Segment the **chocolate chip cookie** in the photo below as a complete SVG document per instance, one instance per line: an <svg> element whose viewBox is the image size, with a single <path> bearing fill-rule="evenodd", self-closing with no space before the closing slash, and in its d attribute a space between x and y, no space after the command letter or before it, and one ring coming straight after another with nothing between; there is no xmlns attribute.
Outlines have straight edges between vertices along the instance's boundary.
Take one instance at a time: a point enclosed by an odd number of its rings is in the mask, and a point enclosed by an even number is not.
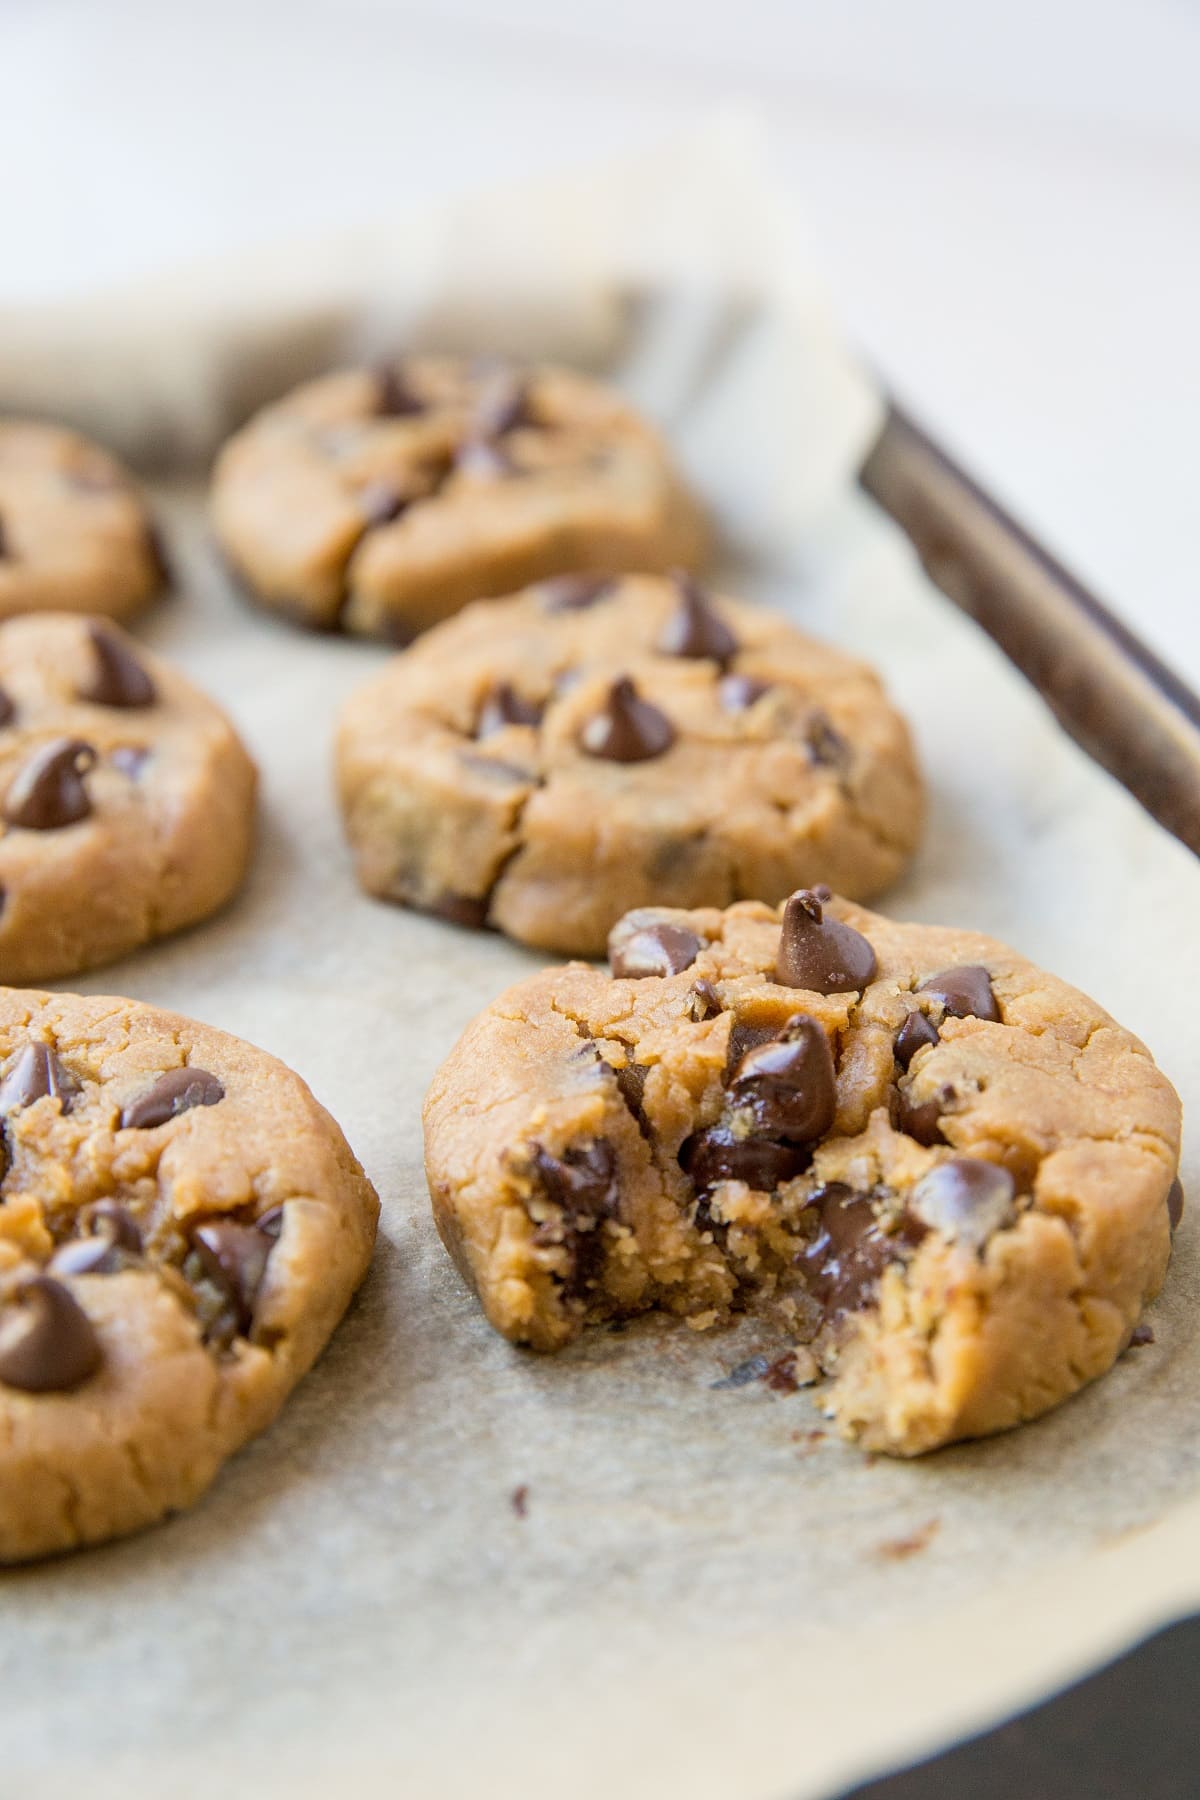
<svg viewBox="0 0 1200 1800"><path fill-rule="evenodd" d="M141 608L162 587L165 576L161 553L145 507L128 474L111 455L79 435L56 426L28 420L0 419L0 617L41 610L99 613L123 619Z"/></svg>
<svg viewBox="0 0 1200 1800"><path fill-rule="evenodd" d="M1003 1429L1043 1413L1112 1366L1164 1276L1179 1210L1180 1101L1141 1043L1085 996L995 941L968 932L891 922L820 891L799 891L779 913L755 902L720 911L639 910L613 929L609 973L582 964L542 972L510 989L471 1025L435 1079L425 1106L427 1171L439 1231L494 1327L514 1342L554 1351L592 1324L662 1307L703 1329L753 1307L788 1333L796 1381L828 1379L823 1402L843 1433L870 1448L905 1456Z"/></svg>
<svg viewBox="0 0 1200 1800"><path fill-rule="evenodd" d="M266 1054L210 1027L127 1000L0 990L0 1119L3 1148L0 1215L0 1561L13 1562L132 1532L196 1501L229 1455L266 1426L325 1345L368 1265L375 1233L378 1199L336 1125L298 1076Z"/></svg>
<svg viewBox="0 0 1200 1800"><path fill-rule="evenodd" d="M42 981L90 968L210 915L231 896L244 875L252 839L256 773L230 722L214 703L105 619L37 614L0 622L0 982Z"/></svg>
<svg viewBox="0 0 1200 1800"><path fill-rule="evenodd" d="M624 911L644 904L721 905L752 896L776 903L799 883L827 882L862 898L896 878L918 841L923 795L907 730L869 668L805 637L779 616L708 594L689 577L570 577L547 582L515 598L472 608L396 659L344 708L336 753L340 796L360 882L367 891L473 925L492 924L520 941L565 953L603 954L607 931Z"/></svg>
<svg viewBox="0 0 1200 1800"><path fill-rule="evenodd" d="M260 414L225 447L216 469L211 500L216 531L232 566L259 599L310 624L404 641L477 598L512 592L530 582L567 571L649 569L699 565L709 537L701 510L676 474L659 437L613 390L581 375L549 366L520 370L495 362L416 357L373 370L341 373L308 384Z"/></svg>

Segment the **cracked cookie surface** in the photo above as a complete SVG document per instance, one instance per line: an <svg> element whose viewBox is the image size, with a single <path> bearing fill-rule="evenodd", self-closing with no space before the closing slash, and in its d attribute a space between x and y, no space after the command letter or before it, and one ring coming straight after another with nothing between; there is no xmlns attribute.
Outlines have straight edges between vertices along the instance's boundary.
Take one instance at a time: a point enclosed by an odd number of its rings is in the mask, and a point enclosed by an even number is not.
<svg viewBox="0 0 1200 1800"><path fill-rule="evenodd" d="M719 910L646 909L618 923L611 941L612 974L581 964L541 972L506 992L471 1025L433 1082L425 1107L427 1173L439 1232L493 1326L514 1342L554 1351L592 1324L660 1307L704 1329L752 1306L792 1338L798 1379L829 1378L821 1398L842 1432L871 1449L907 1456L1039 1416L1112 1366L1163 1280L1178 1212L1179 1099L1142 1044L1088 998L997 942L970 932L892 922L827 894L804 892L778 912L754 902Z"/></svg>
<svg viewBox="0 0 1200 1800"><path fill-rule="evenodd" d="M378 1208L376 1196L336 1125L297 1075L258 1049L196 1022L123 999L77 997L0 989L0 1118L4 1142L0 1213L0 1561L17 1561L132 1532L196 1501L234 1450L266 1426L326 1343L370 1261Z"/></svg>
<svg viewBox="0 0 1200 1800"><path fill-rule="evenodd" d="M545 366L522 370L483 360L415 357L373 370L347 371L309 383L260 413L224 448L213 476L212 509L217 535L235 571L259 599L309 624L405 641L475 599L512 592L530 582L572 570L616 570L698 566L709 545L703 514L680 480L657 433L613 390L580 374Z"/></svg>
<svg viewBox="0 0 1200 1800"><path fill-rule="evenodd" d="M73 432L37 421L0 418L0 617L45 610L102 613L122 620L144 606L164 584L165 573L158 544L145 506L126 471L108 452Z"/></svg>
<svg viewBox="0 0 1200 1800"><path fill-rule="evenodd" d="M226 901L241 882L251 849L256 775L253 764L222 710L167 664L153 657L107 620L41 614L0 622L0 982L43 981L96 966L208 916Z"/></svg>
<svg viewBox="0 0 1200 1800"><path fill-rule="evenodd" d="M360 883L368 892L473 925L493 925L519 941L560 952L602 955L608 929L625 910L645 904L722 905L751 896L775 903L800 883L825 882L863 898L897 877L916 844L922 817L922 789L906 727L869 668L805 637L779 615L709 595L689 578L563 578L504 601L480 604L432 633L352 697L343 711L336 749L341 805Z"/></svg>

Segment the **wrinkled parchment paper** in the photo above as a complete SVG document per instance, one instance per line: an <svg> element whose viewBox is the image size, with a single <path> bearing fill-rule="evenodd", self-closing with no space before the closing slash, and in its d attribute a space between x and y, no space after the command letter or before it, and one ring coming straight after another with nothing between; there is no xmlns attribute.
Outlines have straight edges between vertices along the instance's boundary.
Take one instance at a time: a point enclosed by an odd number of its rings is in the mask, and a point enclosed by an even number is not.
<svg viewBox="0 0 1200 1800"><path fill-rule="evenodd" d="M386 652L304 634L248 608L230 591L208 537L195 483L160 490L180 591L146 620L143 634L232 710L265 774L261 841L247 891L221 919L85 982L185 1011L264 1046L296 1066L338 1118L383 1196L383 1228L372 1273L326 1356L267 1436L239 1457L194 1512L134 1540L0 1578L0 1787L40 1800L85 1782L90 1796L382 1796L751 1800L821 1794L1029 1700L1200 1597L1200 1351L1196 1220L1186 1216L1151 1345L1127 1355L1108 1379L1034 1427L907 1465L869 1459L825 1436L811 1398L710 1385L771 1339L752 1324L706 1336L653 1319L539 1361L489 1332L435 1239L422 1177L419 1110L426 1083L470 1016L537 961L515 946L368 901L354 889L331 795L328 748L335 710ZM928 586L905 544L848 479L877 415L876 396L836 344L789 254L793 231L738 138L719 134L645 165L387 230L386 252L339 262L340 296L319 295L329 256L294 254L295 285L272 334L261 329L281 293L240 266L160 286L156 337L139 372L121 302L23 327L20 382L0 354L0 400L72 410L53 343L89 344L86 417L141 455L201 446L256 393L254 342L271 336L274 374L289 377L336 350L397 336L553 347L608 369L668 427L726 527L729 582L880 664L915 726L933 789L928 845L889 909L992 931L1090 991L1149 1043L1189 1104L1198 1084L1199 877L1191 858L1075 749L989 642ZM538 273L523 304L513 243ZM1194 1145L1184 1184L1200 1194ZM325 335L304 325L328 303Z"/></svg>

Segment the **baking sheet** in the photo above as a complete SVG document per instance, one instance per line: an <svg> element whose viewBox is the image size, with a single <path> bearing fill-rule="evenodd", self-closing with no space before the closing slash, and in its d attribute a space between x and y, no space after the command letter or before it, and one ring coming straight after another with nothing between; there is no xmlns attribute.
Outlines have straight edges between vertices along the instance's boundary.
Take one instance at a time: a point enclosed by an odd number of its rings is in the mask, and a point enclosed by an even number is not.
<svg viewBox="0 0 1200 1800"><path fill-rule="evenodd" d="M1197 1226L1186 1216L1151 1345L1126 1356L1107 1380L1034 1427L908 1465L868 1459L825 1435L810 1397L710 1385L770 1339L753 1325L702 1336L653 1319L539 1361L487 1330L433 1234L421 1170L419 1105L429 1078L472 1013L538 961L514 946L368 901L354 890L332 800L328 743L337 706L386 654L375 647L307 636L243 606L222 576L195 485L179 479L159 493L182 592L146 620L144 635L229 706L264 769L263 833L248 890L221 919L84 982L192 1013L283 1056L341 1121L383 1197L382 1235L372 1273L330 1350L270 1433L235 1461L195 1511L140 1539L0 1577L2 1767L25 1795L222 1792L522 1796L688 1793L692 1800L816 1795L1025 1700L1200 1595L1200 1364ZM1189 1104L1200 1077L1192 999L1200 972L1195 863L1071 745L990 643L932 590L904 542L849 482L877 415L877 398L828 335L810 285L783 251L790 233L741 139L721 133L655 164L505 201L456 212L453 233L425 224L404 304L357 310L351 285L331 344L353 341L369 311L436 338L440 307L489 336L482 235L503 262L514 231L578 298L576 352L610 370L667 424L726 527L729 583L880 664L914 724L933 790L928 845L888 910L989 930L1089 990L1149 1043ZM202 308L162 324L174 343L147 387L109 392L127 445L199 447L244 395L236 384L210 405L211 321ZM233 271L216 270L226 344L244 340ZM515 345L539 328L514 295L497 336ZM110 304L89 327L102 380ZM394 225L388 267L403 271L404 226ZM302 332L284 360L299 368L315 351ZM1200 1192L1189 1138L1184 1187Z"/></svg>

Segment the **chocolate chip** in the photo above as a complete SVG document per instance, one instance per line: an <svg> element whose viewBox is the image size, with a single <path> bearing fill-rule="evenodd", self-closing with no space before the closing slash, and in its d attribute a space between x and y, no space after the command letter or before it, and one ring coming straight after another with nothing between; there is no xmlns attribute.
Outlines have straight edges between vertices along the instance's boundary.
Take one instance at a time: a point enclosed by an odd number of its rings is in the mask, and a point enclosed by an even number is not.
<svg viewBox="0 0 1200 1800"><path fill-rule="evenodd" d="M762 1377L764 1384L775 1392L782 1394L791 1394L799 1391L800 1383L797 1373L795 1352L786 1352L769 1364Z"/></svg>
<svg viewBox="0 0 1200 1800"><path fill-rule="evenodd" d="M936 1165L913 1186L908 1198L908 1209L926 1225L953 1240L979 1249L998 1231L1015 1222L1015 1182L1006 1168L979 1158L960 1157Z"/></svg>
<svg viewBox="0 0 1200 1800"><path fill-rule="evenodd" d="M389 417L402 417L420 414L426 410L426 403L412 388L403 365L399 363L385 363L376 370L376 411L378 416Z"/></svg>
<svg viewBox="0 0 1200 1800"><path fill-rule="evenodd" d="M809 1146L778 1142L765 1137L739 1135L730 1125L718 1125L694 1134L685 1141L679 1153L679 1163L701 1193L724 1180L741 1181L754 1190L770 1193L782 1183L803 1172L811 1160Z"/></svg>
<svg viewBox="0 0 1200 1800"><path fill-rule="evenodd" d="M946 969L924 981L917 991L928 994L941 1001L947 1014L957 1018L972 1016L999 1023L1001 1017L993 991L989 971L981 965L962 965Z"/></svg>
<svg viewBox="0 0 1200 1800"><path fill-rule="evenodd" d="M80 1235L57 1248L49 1266L54 1275L107 1274L117 1272L142 1252L141 1232L132 1214L116 1201L98 1201L83 1209L78 1220Z"/></svg>
<svg viewBox="0 0 1200 1800"><path fill-rule="evenodd" d="M136 1254L142 1250L142 1235L138 1223L129 1209L114 1200L100 1200L84 1207L79 1216L79 1225L89 1234L107 1236L121 1248Z"/></svg>
<svg viewBox="0 0 1200 1800"><path fill-rule="evenodd" d="M143 708L154 704L157 698L156 688L151 678L128 646L105 627L93 624L88 627L88 634L96 660L96 671L90 685L81 690L80 698L96 704L117 708Z"/></svg>
<svg viewBox="0 0 1200 1800"><path fill-rule="evenodd" d="M231 1219L221 1219L197 1225L192 1235L193 1244L210 1279L226 1293L234 1309L238 1329L245 1335L252 1326L256 1301L276 1237L256 1224L245 1224Z"/></svg>
<svg viewBox="0 0 1200 1800"><path fill-rule="evenodd" d="M475 732L477 740L486 737L511 725L539 725L544 710L538 703L522 698L507 681L496 684L485 694L478 713Z"/></svg>
<svg viewBox="0 0 1200 1800"><path fill-rule="evenodd" d="M863 989L875 975L877 964L873 948L863 935L840 921L825 918L820 890L801 890L789 898L785 906L775 976L777 982L826 995Z"/></svg>
<svg viewBox="0 0 1200 1800"><path fill-rule="evenodd" d="M401 515L409 504L408 498L400 493L392 484L382 481L377 481L369 484L358 493L357 498L360 509L368 528L376 528L392 522Z"/></svg>
<svg viewBox="0 0 1200 1800"><path fill-rule="evenodd" d="M655 648L664 654L687 658L708 658L724 664L738 649L738 640L713 607L705 591L687 574L677 571L672 577L678 593L678 602L656 641Z"/></svg>
<svg viewBox="0 0 1200 1800"><path fill-rule="evenodd" d="M225 1097L225 1090L218 1078L204 1069L187 1065L166 1072L143 1094L123 1108L119 1122L122 1129L151 1129L194 1107L215 1105Z"/></svg>
<svg viewBox="0 0 1200 1800"><path fill-rule="evenodd" d="M21 766L10 784L4 805L4 817L11 825L32 830L54 830L70 825L90 815L92 806L82 777L96 762L96 752L91 745L74 738L58 737L45 744Z"/></svg>
<svg viewBox="0 0 1200 1800"><path fill-rule="evenodd" d="M617 591L618 579L609 575L570 574L545 581L540 588L542 610L549 613L584 610L613 595Z"/></svg>
<svg viewBox="0 0 1200 1800"><path fill-rule="evenodd" d="M720 703L725 711L736 712L747 710L770 689L770 684L752 676L734 673L724 676L718 684L718 695Z"/></svg>
<svg viewBox="0 0 1200 1800"><path fill-rule="evenodd" d="M145 746L124 745L116 747L109 752L108 759L113 766L130 780L140 779L141 772L151 755L149 748Z"/></svg>
<svg viewBox="0 0 1200 1800"><path fill-rule="evenodd" d="M1152 1327L1147 1322L1142 1322L1134 1327L1129 1339L1128 1348L1138 1348L1155 1343L1155 1335Z"/></svg>
<svg viewBox="0 0 1200 1800"><path fill-rule="evenodd" d="M51 1049L43 1043L30 1040L14 1057L0 1082L0 1115L29 1106L46 1097L59 1099L63 1113L67 1113L79 1087Z"/></svg>
<svg viewBox="0 0 1200 1800"><path fill-rule="evenodd" d="M533 1166L546 1199L560 1211L560 1218L537 1225L534 1242L560 1244L569 1252L571 1268L563 1283L565 1297L580 1299L600 1276L605 1248L599 1225L604 1219L617 1217L619 1202L616 1157L611 1145L601 1138L584 1146L572 1147L559 1159L536 1145L533 1154Z"/></svg>
<svg viewBox="0 0 1200 1800"><path fill-rule="evenodd" d="M0 1382L28 1393L64 1392L78 1387L98 1370L102 1357L99 1341L87 1315L66 1287L52 1277L41 1275L19 1284L0 1309Z"/></svg>
<svg viewBox="0 0 1200 1800"><path fill-rule="evenodd" d="M761 1044L773 1042L779 1037L781 1027L778 1021L757 1023L735 1019L730 1031L727 1047L727 1056L724 1077L726 1084L747 1051Z"/></svg>
<svg viewBox="0 0 1200 1800"><path fill-rule="evenodd" d="M940 1040L938 1030L922 1012L915 1010L909 1013L895 1039L894 1052L896 1060L906 1071L919 1049L936 1043Z"/></svg>
<svg viewBox="0 0 1200 1800"><path fill-rule="evenodd" d="M579 735L580 746L589 755L607 760L629 763L652 759L664 753L675 740L676 733L669 719L657 708L639 697L632 681L625 676L612 683L603 709L585 722Z"/></svg>
<svg viewBox="0 0 1200 1800"><path fill-rule="evenodd" d="M618 1208L617 1169L615 1153L607 1140L597 1139L586 1145L569 1148L561 1158L552 1155L539 1145L533 1151L533 1164L546 1197L574 1222L584 1219L593 1221L615 1216Z"/></svg>
<svg viewBox="0 0 1200 1800"><path fill-rule="evenodd" d="M645 1127L644 1093L648 1071L647 1067L635 1061L628 1061L619 1069L609 1064L622 1099L627 1108L641 1128Z"/></svg>
<svg viewBox="0 0 1200 1800"><path fill-rule="evenodd" d="M850 760L849 747L824 714L817 712L810 717L805 729L805 738L811 761L816 766L844 769Z"/></svg>
<svg viewBox="0 0 1200 1800"><path fill-rule="evenodd" d="M1172 1183L1167 1195L1167 1205L1172 1233L1177 1229L1181 1221L1184 1209L1184 1193L1180 1179L1176 1176Z"/></svg>
<svg viewBox="0 0 1200 1800"><path fill-rule="evenodd" d="M445 891L426 906L426 910L448 922L475 929L483 928L487 922L490 900L489 896L472 896Z"/></svg>
<svg viewBox="0 0 1200 1800"><path fill-rule="evenodd" d="M16 710L15 705L7 691L0 687L0 727L4 727L11 723L15 716Z"/></svg>
<svg viewBox="0 0 1200 1800"><path fill-rule="evenodd" d="M828 1040L820 1023L806 1014L797 1014L787 1022L782 1037L746 1051L737 1065L730 1088L730 1101L740 1116L752 1118L755 1131L794 1142L809 1143L823 1136L831 1127L836 1109L836 1077Z"/></svg>
<svg viewBox="0 0 1200 1800"><path fill-rule="evenodd" d="M57 1249L48 1266L50 1273L56 1276L75 1276L116 1272L124 1265L111 1240L100 1234L75 1239Z"/></svg>
<svg viewBox="0 0 1200 1800"><path fill-rule="evenodd" d="M498 369L486 377L473 412L472 435L485 440L496 439L521 425L536 423L530 412L528 387L525 381L510 370Z"/></svg>
<svg viewBox="0 0 1200 1800"><path fill-rule="evenodd" d="M940 1124L942 1114L956 1097L954 1088L947 1084L940 1088L935 1098L920 1104L912 1103L903 1093L900 1097L898 1124L901 1131L925 1147L932 1147L946 1143Z"/></svg>
<svg viewBox="0 0 1200 1800"><path fill-rule="evenodd" d="M690 967L704 946L704 941L688 928L662 920L646 920L644 913L634 912L619 921L610 934L608 944L608 956L612 975L617 978L637 979L677 975Z"/></svg>
<svg viewBox="0 0 1200 1800"><path fill-rule="evenodd" d="M458 471L474 477L489 480L501 478L512 473L515 465L500 447L485 440L469 439L459 446L455 453L454 464Z"/></svg>
<svg viewBox="0 0 1200 1800"><path fill-rule="evenodd" d="M813 1192L807 1207L816 1213L817 1233L796 1256L797 1263L804 1273L808 1289L829 1318L858 1308L871 1297L883 1269L897 1260L925 1234L921 1221L905 1218L897 1232L883 1231L870 1198L839 1182L831 1182Z"/></svg>
<svg viewBox="0 0 1200 1800"><path fill-rule="evenodd" d="M711 981L701 978L694 983L690 991L689 1001L691 1016L695 1022L702 1022L719 1015L723 1010L721 998L715 986Z"/></svg>

